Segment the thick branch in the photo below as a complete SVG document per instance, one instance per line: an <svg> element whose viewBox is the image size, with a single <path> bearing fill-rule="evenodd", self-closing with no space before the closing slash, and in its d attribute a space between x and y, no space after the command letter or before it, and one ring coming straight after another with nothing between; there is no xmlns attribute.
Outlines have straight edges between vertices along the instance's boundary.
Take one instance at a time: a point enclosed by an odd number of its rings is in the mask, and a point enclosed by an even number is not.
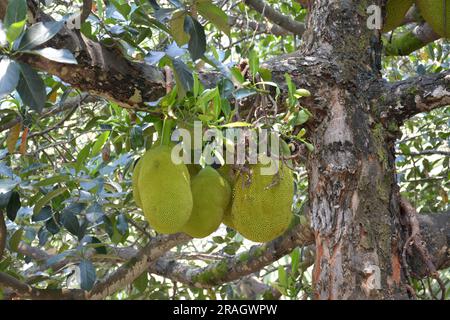
<svg viewBox="0 0 450 320"><path fill-rule="evenodd" d="M155 264L150 267L150 272L154 273L191 286L201 288L208 288L236 280L260 270L264 267L271 264L292 251L295 247L309 245L314 242L314 237L310 228L303 225L299 225L285 235L271 242L262 245L254 246L247 252L242 253L234 257L227 258L203 268L194 269L190 266L186 264L180 263L173 259L159 259Z"/></svg>
<svg viewBox="0 0 450 320"><path fill-rule="evenodd" d="M41 289L33 287L5 273L0 272L0 287L5 289L9 289L18 295L22 298L26 298L38 300L83 300L86 298L84 290L74 289Z"/></svg>
<svg viewBox="0 0 450 320"><path fill-rule="evenodd" d="M252 20L248 20L238 17L229 17L229 24L232 26L239 28L247 28L257 32L262 32L272 34L276 36L285 36L289 34L289 31L274 24L273 25L269 25L264 23L260 23Z"/></svg>
<svg viewBox="0 0 450 320"><path fill-rule="evenodd" d="M450 71L448 70L440 73L421 76L416 77L394 83L377 83L372 88L373 97L372 104L380 117L386 121L395 120L399 123L402 123L413 116L422 112L428 112L434 109L450 105Z"/></svg>
<svg viewBox="0 0 450 320"><path fill-rule="evenodd" d="M297 35L302 35L305 30L305 25L302 23L296 21L289 17L282 14L271 7L261 0L245 0L244 2L269 20L273 23Z"/></svg>
<svg viewBox="0 0 450 320"><path fill-rule="evenodd" d="M180 244L188 242L191 238L184 234L179 233L174 235L162 236L153 239L131 259L110 275L95 285L93 289L89 292L88 297L93 300L102 299L129 285L145 271L146 271L150 264L154 262L173 247Z"/></svg>
<svg viewBox="0 0 450 320"><path fill-rule="evenodd" d="M434 32L432 28L426 23L419 25L412 29L400 34L396 34L391 37L389 35L384 38L384 43L387 56L404 56L408 55L432 42L441 38L438 34Z"/></svg>

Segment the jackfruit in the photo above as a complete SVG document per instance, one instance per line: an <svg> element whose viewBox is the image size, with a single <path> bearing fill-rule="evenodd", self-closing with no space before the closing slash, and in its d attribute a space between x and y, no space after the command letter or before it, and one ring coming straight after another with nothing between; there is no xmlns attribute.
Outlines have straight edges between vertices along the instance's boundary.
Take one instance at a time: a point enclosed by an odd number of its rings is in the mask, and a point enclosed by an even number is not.
<svg viewBox="0 0 450 320"><path fill-rule="evenodd" d="M194 202L191 216L188 222L181 230L194 238L199 238L207 237L219 227L222 221L225 209L229 204L231 196L231 188L227 181L212 167L205 167L192 179L191 188Z"/></svg>
<svg viewBox="0 0 450 320"><path fill-rule="evenodd" d="M450 0L417 0L417 4L420 12L422 16L435 32L441 36L446 38L450 37Z"/></svg>
<svg viewBox="0 0 450 320"><path fill-rule="evenodd" d="M291 208L294 194L294 183L292 173L287 166L279 162L279 171L274 175L262 175L260 170L266 166L260 163L250 166L250 175L243 173L240 174L235 183L233 204L231 211L231 220L236 229L241 235L250 240L256 242L267 242L276 238L285 232L288 228L291 222L293 215ZM263 163L269 160L266 156L262 156ZM271 164L275 164L275 160L271 159Z"/></svg>
<svg viewBox="0 0 450 320"><path fill-rule="evenodd" d="M388 32L400 26L402 23L406 14L413 4L414 0L388 0L386 8L386 16L382 30L382 32Z"/></svg>
<svg viewBox="0 0 450 320"><path fill-rule="evenodd" d="M231 209L233 201L233 192L235 180L235 177L232 169L230 165L225 164L217 170L222 177L228 182L232 190L231 197L231 199L226 209L225 209L222 222L227 226L234 229L234 227L233 223L231 219Z"/></svg>
<svg viewBox="0 0 450 320"><path fill-rule="evenodd" d="M169 146L158 146L147 151L141 159L141 164L138 182L138 187L143 211L146 218L150 224L157 232L168 234L180 232L182 228L190 218L193 206L193 201L190 184L190 178L188 170L184 163L174 164L171 158L171 152L172 148Z"/></svg>
<svg viewBox="0 0 450 320"><path fill-rule="evenodd" d="M142 205L139 192L138 183L138 179L140 172L141 161L139 159L133 170L132 177L132 187L133 197L136 204L139 208L142 208Z"/></svg>

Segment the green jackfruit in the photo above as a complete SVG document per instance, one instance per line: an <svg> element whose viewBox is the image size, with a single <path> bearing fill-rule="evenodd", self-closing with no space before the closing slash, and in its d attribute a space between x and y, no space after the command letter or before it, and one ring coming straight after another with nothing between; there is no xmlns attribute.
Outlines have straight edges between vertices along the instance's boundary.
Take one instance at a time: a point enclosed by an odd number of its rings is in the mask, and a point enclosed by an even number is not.
<svg viewBox="0 0 450 320"><path fill-rule="evenodd" d="M441 36L446 38L450 37L450 0L417 0L417 4L420 12L422 16L435 32Z"/></svg>
<svg viewBox="0 0 450 320"><path fill-rule="evenodd" d="M138 188L144 214L149 223L157 232L168 234L179 232L189 219L193 208L193 202L190 184L190 177L187 167L182 163L177 165L172 162L171 155L171 146L158 146L147 151L141 159L141 163L140 172L138 180Z"/></svg>
<svg viewBox="0 0 450 320"><path fill-rule="evenodd" d="M387 3L386 12L386 16L382 30L382 32L388 32L400 26L402 23L406 14L413 4L414 0L389 0Z"/></svg>
<svg viewBox="0 0 450 320"><path fill-rule="evenodd" d="M291 208L294 192L294 183L292 173L288 167L280 162L279 172L274 175L262 175L260 169L266 167L260 163L250 166L250 176L243 173L237 179L234 190L234 196L231 214L231 220L236 230L242 234L245 238L255 242L267 242L272 240L284 233L288 228L293 217ZM262 157L265 164L268 159L267 157ZM270 163L274 163L273 159Z"/></svg>
<svg viewBox="0 0 450 320"><path fill-rule="evenodd" d="M138 179L140 172L141 161L139 159L133 170L132 179L132 185L133 197L136 204L139 208L142 208L142 205L139 192L138 183Z"/></svg>
<svg viewBox="0 0 450 320"><path fill-rule="evenodd" d="M202 238L208 236L215 231L220 225L222 221L225 209L229 204L231 196L231 188L227 181L214 169L210 167L206 167L199 172L192 180L191 187L194 203L191 216L187 224L183 227L182 231L195 238Z"/></svg>
<svg viewBox="0 0 450 320"><path fill-rule="evenodd" d="M232 169L230 165L225 164L217 170L222 177L228 182L232 190L233 190L234 189L235 177L233 173ZM233 194L234 192L232 191L232 196L230 201L227 207L224 212L223 220L222 222L227 226L234 229L234 227L233 223L231 219L231 209L233 201Z"/></svg>

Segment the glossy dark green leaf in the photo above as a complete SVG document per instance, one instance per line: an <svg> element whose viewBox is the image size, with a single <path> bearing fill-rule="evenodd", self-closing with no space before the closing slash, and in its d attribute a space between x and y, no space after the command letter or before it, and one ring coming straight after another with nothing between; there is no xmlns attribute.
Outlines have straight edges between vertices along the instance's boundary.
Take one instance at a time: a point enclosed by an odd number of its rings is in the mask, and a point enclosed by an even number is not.
<svg viewBox="0 0 450 320"><path fill-rule="evenodd" d="M52 216L52 210L50 206L44 206L37 214L32 216L32 221L37 222L41 221L45 221L51 218Z"/></svg>
<svg viewBox="0 0 450 320"><path fill-rule="evenodd" d="M18 210L21 208L21 202L19 193L15 191L13 191L10 198L6 209L7 213L7 217L12 221L14 221L17 215Z"/></svg>
<svg viewBox="0 0 450 320"><path fill-rule="evenodd" d="M0 99L9 94L17 87L19 81L20 73L20 68L18 63L12 60L7 57L2 57L0 63Z"/></svg>
<svg viewBox="0 0 450 320"><path fill-rule="evenodd" d="M174 74L177 85L179 88L179 95L184 96L186 92L191 91L192 91L194 82L193 78L192 73L188 67L184 62L179 59L173 59L172 62L174 70ZM182 93L184 94L180 94L180 92Z"/></svg>
<svg viewBox="0 0 450 320"><path fill-rule="evenodd" d="M40 45L43 44L55 36L61 29L64 25L65 21L61 20L62 21L56 21L40 22L33 25L27 30L21 40L19 45L17 49L19 51L24 51L31 50Z"/></svg>
<svg viewBox="0 0 450 320"><path fill-rule="evenodd" d="M134 287L141 293L145 291L148 285L148 276L147 272L143 272L133 283Z"/></svg>
<svg viewBox="0 0 450 320"><path fill-rule="evenodd" d="M17 90L24 104L28 106L34 110L40 113L44 106L47 98L46 93L46 87L44 82L37 72L27 64L20 63L21 75L18 83Z"/></svg>
<svg viewBox="0 0 450 320"><path fill-rule="evenodd" d="M39 229L38 234L39 246L44 246L47 242L50 235L50 233L44 226Z"/></svg>
<svg viewBox="0 0 450 320"><path fill-rule="evenodd" d="M59 225L56 223L54 219L48 219L45 224L46 228L50 233L54 235L58 233L59 233L60 229Z"/></svg>
<svg viewBox="0 0 450 320"><path fill-rule="evenodd" d="M78 237L78 236L80 232L80 225L78 220L75 214L74 214L70 211L66 211L62 213L61 221L62 223L65 228L73 235Z"/></svg>
<svg viewBox="0 0 450 320"><path fill-rule="evenodd" d="M28 52L35 54L37 54L46 58L47 59L61 63L70 64L77 64L77 61L73 55L69 50L65 49L43 48L42 49L38 49L30 51Z"/></svg>
<svg viewBox="0 0 450 320"><path fill-rule="evenodd" d="M186 33L190 35L190 38L188 44L188 49L190 53L191 57L194 61L203 57L206 50L206 38L204 29L202 25L194 18L188 15L184 19L184 29Z"/></svg>
<svg viewBox="0 0 450 320"><path fill-rule="evenodd" d="M128 222L126 216L123 214L119 214L117 217L116 223L116 227L119 232L121 235L125 235L128 231Z"/></svg>
<svg viewBox="0 0 450 320"><path fill-rule="evenodd" d="M22 239L23 234L24 230L21 228L20 228L13 233L9 241L9 247L11 251L16 252L18 248L19 244Z"/></svg>
<svg viewBox="0 0 450 320"><path fill-rule="evenodd" d="M80 288L86 291L90 291L92 288L96 280L96 271L94 266L91 261L87 260L83 259L85 260L80 261L79 267L80 271Z"/></svg>
<svg viewBox="0 0 450 320"><path fill-rule="evenodd" d="M6 29L10 27L13 23L25 20L26 19L27 11L27 1L25 0L9 0L4 20L4 25Z"/></svg>

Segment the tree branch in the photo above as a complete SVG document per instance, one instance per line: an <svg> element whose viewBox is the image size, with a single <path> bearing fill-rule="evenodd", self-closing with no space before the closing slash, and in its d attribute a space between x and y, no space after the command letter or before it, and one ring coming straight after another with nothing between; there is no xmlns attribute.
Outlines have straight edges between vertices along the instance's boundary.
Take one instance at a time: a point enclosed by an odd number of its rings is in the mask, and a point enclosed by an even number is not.
<svg viewBox="0 0 450 320"><path fill-rule="evenodd" d="M0 272L0 287L11 290L22 298L26 298L38 300L82 300L86 299L86 295L84 291L79 289L42 289L36 288L25 283L3 272Z"/></svg>
<svg viewBox="0 0 450 320"><path fill-rule="evenodd" d="M450 71L447 70L440 73L420 76L393 83L379 82L372 86L373 94L372 103L381 119L387 121L393 120L401 124L413 116L422 112L428 112L434 109L450 105Z"/></svg>
<svg viewBox="0 0 450 320"><path fill-rule="evenodd" d="M302 35L305 31L305 24L296 21L289 17L282 14L271 7L261 0L246 0L243 2L258 12L265 17L270 21L286 30L291 32L297 35Z"/></svg>
<svg viewBox="0 0 450 320"><path fill-rule="evenodd" d="M130 284L144 272L148 269L149 265L153 263L165 253L175 246L184 243L188 242L191 238L185 234L179 233L178 234L161 236L154 238L131 259L120 267L110 275L95 285L93 289L88 294L88 298L94 300L102 299L112 294Z"/></svg>
<svg viewBox="0 0 450 320"><path fill-rule="evenodd" d="M291 252L295 247L309 245L314 243L314 236L310 228L303 225L298 225L288 233L266 244L253 246L249 251L240 254L234 257L225 258L204 268L193 269L192 266L178 262L174 259L169 257L159 259L158 261L149 268L150 272L166 277L193 287L204 288L209 288L239 279L243 277L251 274L276 261L285 255Z"/></svg>
<svg viewBox="0 0 450 320"><path fill-rule="evenodd" d="M230 26L233 26L239 28L248 28L254 31L258 32L262 32L272 34L276 36L285 36L291 33L287 30L277 25L273 24L274 25L269 25L264 23L260 23L252 20L248 20L238 17L229 17L229 22Z"/></svg>
<svg viewBox="0 0 450 320"><path fill-rule="evenodd" d="M434 32L432 28L426 23L419 25L412 29L400 34L394 34L391 38L390 35L383 38L384 45L385 47L386 55L391 56L404 56L408 55L432 42L441 38L441 36Z"/></svg>

